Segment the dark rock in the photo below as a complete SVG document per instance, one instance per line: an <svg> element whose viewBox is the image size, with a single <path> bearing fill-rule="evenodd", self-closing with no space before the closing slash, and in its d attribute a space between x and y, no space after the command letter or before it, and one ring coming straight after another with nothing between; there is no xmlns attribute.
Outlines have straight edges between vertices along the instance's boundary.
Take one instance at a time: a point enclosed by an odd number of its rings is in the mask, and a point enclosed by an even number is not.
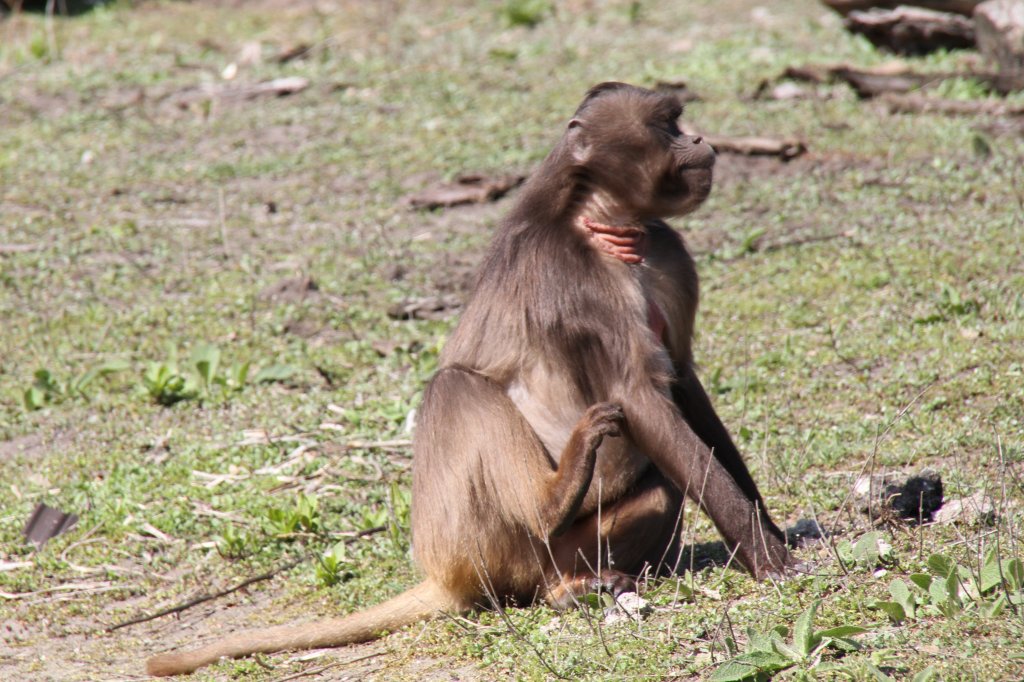
<svg viewBox="0 0 1024 682"><path fill-rule="evenodd" d="M784 531L788 545L792 548L800 548L815 544L827 535L826 531L813 519L801 519Z"/></svg>
<svg viewBox="0 0 1024 682"><path fill-rule="evenodd" d="M943 485L939 473L926 469L917 475L905 478L895 474L877 474L873 476L863 476L855 482L853 491L860 504L861 511L867 513L873 508L878 512L879 508L903 520L913 522L932 522L934 513L943 506Z"/></svg>
<svg viewBox="0 0 1024 682"><path fill-rule="evenodd" d="M911 477L901 484L890 484L885 486L882 496L883 500L900 518L911 521L931 522L934 513L943 505L943 485L940 476L934 472L923 472L919 475Z"/></svg>

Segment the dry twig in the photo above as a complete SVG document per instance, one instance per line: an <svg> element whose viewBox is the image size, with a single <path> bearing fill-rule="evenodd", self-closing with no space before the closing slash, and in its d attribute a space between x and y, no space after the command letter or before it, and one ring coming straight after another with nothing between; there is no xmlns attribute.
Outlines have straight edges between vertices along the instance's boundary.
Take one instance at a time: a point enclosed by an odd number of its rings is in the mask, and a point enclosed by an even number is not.
<svg viewBox="0 0 1024 682"><path fill-rule="evenodd" d="M286 682L308 676L318 675L326 671L337 667L367 660L384 655L386 652L381 651L354 658L341 661L337 661L318 667L292 674L279 679L277 682Z"/></svg>
<svg viewBox="0 0 1024 682"><path fill-rule="evenodd" d="M267 580L306 561L313 554L305 554L263 573L245 580L229 588L213 593L204 594L178 605L164 609L152 614L140 616L108 627L105 631L110 632L126 627L183 611L194 606L228 595L255 583ZM350 538L347 542L384 531L386 526L379 526L361 531Z"/></svg>

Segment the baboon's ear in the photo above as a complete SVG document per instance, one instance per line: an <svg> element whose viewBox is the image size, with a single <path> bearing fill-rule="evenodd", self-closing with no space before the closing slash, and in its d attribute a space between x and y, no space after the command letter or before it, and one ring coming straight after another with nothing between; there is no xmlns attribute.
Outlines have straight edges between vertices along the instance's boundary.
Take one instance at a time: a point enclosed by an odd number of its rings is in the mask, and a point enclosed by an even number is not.
<svg viewBox="0 0 1024 682"><path fill-rule="evenodd" d="M587 131L583 121L579 118L573 118L568 124L566 132L566 139L573 161L577 164L583 164L588 160L590 153L590 148Z"/></svg>

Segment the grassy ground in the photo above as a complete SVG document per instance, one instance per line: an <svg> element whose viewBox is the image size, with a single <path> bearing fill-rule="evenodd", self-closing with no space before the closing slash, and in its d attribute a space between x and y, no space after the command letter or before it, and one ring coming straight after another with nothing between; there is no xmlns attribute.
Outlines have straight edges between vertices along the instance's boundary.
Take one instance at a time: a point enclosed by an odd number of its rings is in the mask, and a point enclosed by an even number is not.
<svg viewBox="0 0 1024 682"><path fill-rule="evenodd" d="M822 86L813 100L751 101L757 83L791 65L847 60L866 67L886 60L815 3L567 1L530 29L490 2L260 2L150 2L110 6L66 21L25 14L0 21L0 678L75 680L140 678L143 656L249 626L345 612L377 602L416 582L408 557L409 434L405 425L454 319L394 321L387 307L412 296L465 295L468 278L505 203L425 214L402 207L401 196L464 171L525 172L544 155L587 86L609 78L647 85L683 77L701 97L685 117L707 133L800 136L811 152L790 164L722 156L715 194L701 211L678 224L697 253L704 289L697 355L704 378L780 521L816 516L835 533L830 544L801 551L816 575L763 585L720 565L646 586L656 612L639 625L603 625L595 615L523 608L412 627L377 643L344 650L218 664L194 679L275 679L323 668L320 679L597 679L732 678L755 672L807 679L909 679L931 668L940 679L1019 679L1024 673L1024 614L1017 611L1024 454L1024 139L999 120L892 115L839 86ZM848 497L863 471L914 473L926 466L942 474L947 499L979 494L995 505L994 517L918 527L872 523ZM309 560L228 596L108 634L109 626L228 587L299 557L327 552L332 560ZM39 501L80 516L76 528L36 551L20 537L27 517ZM305 77L310 87L289 97L209 98L202 90L287 76ZM806 613L819 599L815 627L862 626L857 648L808 636ZM913 61L917 69L943 71L971 66L975 57L954 52ZM687 515L686 540L696 546L717 540L711 525L697 513ZM941 87L945 97L985 97L976 83L961 80ZM799 635L787 646L762 641L779 624ZM746 668L722 662L760 646ZM912 586L912 574L932 575L930 593ZM277 57L303 45L301 57Z"/></svg>

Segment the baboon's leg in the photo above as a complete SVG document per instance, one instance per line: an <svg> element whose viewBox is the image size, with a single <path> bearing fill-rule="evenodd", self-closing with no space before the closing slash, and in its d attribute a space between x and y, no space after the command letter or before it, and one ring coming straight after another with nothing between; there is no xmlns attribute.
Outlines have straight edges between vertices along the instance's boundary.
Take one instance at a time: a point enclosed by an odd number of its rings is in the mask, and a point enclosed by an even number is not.
<svg viewBox="0 0 1024 682"><path fill-rule="evenodd" d="M601 571L599 575L580 575L562 578L545 592L544 599L548 605L557 610L564 610L569 609L576 605L579 598L589 594L608 593L616 597L625 592L635 591L636 587L634 578L618 571L608 569Z"/></svg>
<svg viewBox="0 0 1024 682"><path fill-rule="evenodd" d="M565 535L551 540L556 574L549 579L554 586L545 598L557 607L576 596L597 590L605 590L616 594L632 586L633 581L625 576L640 574L647 565L657 572L672 570L678 554L681 516L684 496L652 466L630 494L596 513L577 521Z"/></svg>
<svg viewBox="0 0 1024 682"><path fill-rule="evenodd" d="M543 544L570 529L591 482L598 448L606 435L618 435L624 415L620 406L602 402L590 407L577 422L556 464L526 420L499 384L460 366L441 370L429 385L421 413L414 464L413 544L418 560L427 575L453 592L495 591L498 597L533 595L549 573L550 557Z"/></svg>

